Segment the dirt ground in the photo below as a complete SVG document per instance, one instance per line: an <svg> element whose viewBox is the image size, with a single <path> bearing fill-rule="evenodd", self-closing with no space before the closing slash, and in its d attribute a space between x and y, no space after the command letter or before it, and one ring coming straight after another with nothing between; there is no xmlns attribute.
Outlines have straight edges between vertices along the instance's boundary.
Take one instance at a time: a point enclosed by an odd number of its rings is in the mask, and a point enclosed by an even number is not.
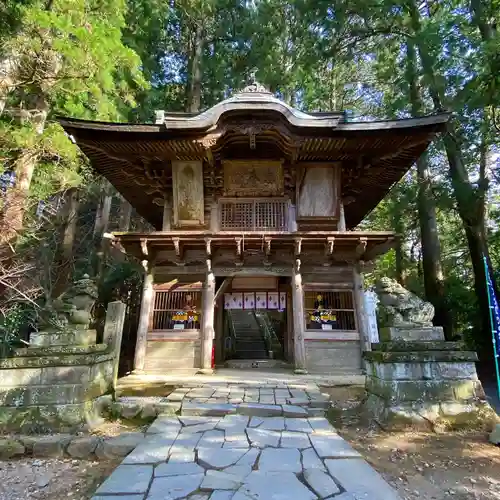
<svg viewBox="0 0 500 500"><path fill-rule="evenodd" d="M487 433L481 432L457 432L440 434L419 432L385 432L375 425L363 419L357 407L363 392L362 389L341 388L323 389L330 394L335 408L339 411L334 411L331 419L340 434L352 444L397 490L404 500L447 500L451 498L459 500L500 500L500 448L489 443Z"/></svg>
<svg viewBox="0 0 500 500"><path fill-rule="evenodd" d="M91 498L97 487L114 469L119 464L120 458L115 461L109 460L103 462L66 459L44 459L25 458L17 460L0 461L0 500L56 500L60 499L87 500Z"/></svg>

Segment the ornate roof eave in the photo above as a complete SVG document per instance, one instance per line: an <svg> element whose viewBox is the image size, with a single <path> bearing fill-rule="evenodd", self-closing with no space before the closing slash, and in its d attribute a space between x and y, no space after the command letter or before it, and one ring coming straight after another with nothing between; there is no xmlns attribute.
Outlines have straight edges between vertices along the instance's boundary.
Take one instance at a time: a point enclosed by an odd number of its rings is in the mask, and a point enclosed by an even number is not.
<svg viewBox="0 0 500 500"><path fill-rule="evenodd" d="M342 117L342 113L336 113L317 115L305 113L286 104L270 94L258 93L241 93L219 103L205 111L195 116L184 116L163 114L160 123L164 125L167 130L177 129L188 130L207 130L217 126L224 115L246 113L250 114L275 113L281 115L291 126L301 128L336 128Z"/></svg>
<svg viewBox="0 0 500 500"><path fill-rule="evenodd" d="M169 130L184 131L196 131L203 132L199 126L194 126L194 122L187 122L184 118L174 127L167 127L162 124L145 124L117 123L83 120L58 116L58 121L67 132L77 131L86 132L109 132L139 134L147 136L158 135L155 139L169 139L168 134ZM442 126L450 119L451 113L441 113L417 118L407 118L394 120L362 121L343 123L339 123L334 127L321 121L315 122L314 128L323 128L329 131L328 135L342 133L395 131L400 130L431 126ZM217 132L213 129L210 133ZM207 134L203 133L200 138ZM209 128L215 126L211 124ZM216 106L207 112L213 110Z"/></svg>

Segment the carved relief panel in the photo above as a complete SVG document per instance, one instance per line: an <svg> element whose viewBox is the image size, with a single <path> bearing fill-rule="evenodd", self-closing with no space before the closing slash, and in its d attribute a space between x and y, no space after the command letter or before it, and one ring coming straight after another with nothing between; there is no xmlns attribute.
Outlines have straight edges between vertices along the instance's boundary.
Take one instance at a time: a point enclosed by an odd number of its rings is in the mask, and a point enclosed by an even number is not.
<svg viewBox="0 0 500 500"><path fill-rule="evenodd" d="M321 218L336 219L339 217L340 193L340 166L337 164L318 164L314 165L300 166L297 178L297 219Z"/></svg>
<svg viewBox="0 0 500 500"><path fill-rule="evenodd" d="M204 201L203 178L203 170L201 161L172 161L174 211L174 224L179 227L186 226L199 226L204 224Z"/></svg>
<svg viewBox="0 0 500 500"><path fill-rule="evenodd" d="M284 180L282 162L278 161L233 160L223 160L224 178L224 192L225 196L242 196L253 197L282 196L284 192Z"/></svg>

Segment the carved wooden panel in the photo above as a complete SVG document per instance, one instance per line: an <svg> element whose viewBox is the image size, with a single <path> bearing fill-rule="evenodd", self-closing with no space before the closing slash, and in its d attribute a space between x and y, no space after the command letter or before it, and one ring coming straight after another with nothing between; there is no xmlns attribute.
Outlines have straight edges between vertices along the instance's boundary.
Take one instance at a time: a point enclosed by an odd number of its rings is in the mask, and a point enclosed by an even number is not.
<svg viewBox="0 0 500 500"><path fill-rule="evenodd" d="M339 215L340 173L340 169L338 165L320 165L304 166L300 168L297 180L297 219L322 218L336 219Z"/></svg>
<svg viewBox="0 0 500 500"><path fill-rule="evenodd" d="M174 207L174 224L179 227L186 226L198 226L204 224L204 201L203 180L202 161L172 161L173 185Z"/></svg>
<svg viewBox="0 0 500 500"><path fill-rule="evenodd" d="M223 160L224 176L224 191L226 196L276 196L283 195L284 191L284 182L282 162L278 161L232 160Z"/></svg>

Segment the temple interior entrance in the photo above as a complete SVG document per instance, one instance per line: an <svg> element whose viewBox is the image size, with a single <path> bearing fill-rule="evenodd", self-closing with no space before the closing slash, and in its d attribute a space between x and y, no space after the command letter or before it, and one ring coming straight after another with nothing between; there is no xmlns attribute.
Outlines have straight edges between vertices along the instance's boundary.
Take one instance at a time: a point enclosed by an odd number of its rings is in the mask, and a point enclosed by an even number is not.
<svg viewBox="0 0 500 500"><path fill-rule="evenodd" d="M223 295L222 334L223 360L286 360L288 356L287 340L288 336L287 320L288 294L286 281L276 277L245 277L233 279L230 289Z"/></svg>

